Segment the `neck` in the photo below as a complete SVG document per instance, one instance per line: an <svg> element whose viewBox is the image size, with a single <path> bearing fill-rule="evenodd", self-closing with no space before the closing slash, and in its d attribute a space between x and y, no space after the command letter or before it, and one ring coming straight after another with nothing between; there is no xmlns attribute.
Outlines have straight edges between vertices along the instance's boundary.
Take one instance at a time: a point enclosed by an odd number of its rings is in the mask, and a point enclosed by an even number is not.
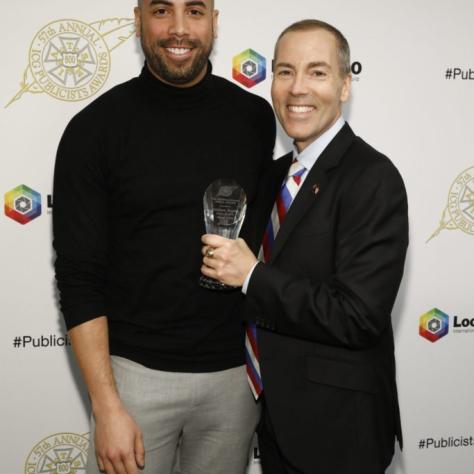
<svg viewBox="0 0 474 474"><path fill-rule="evenodd" d="M195 86L197 84L203 80L207 73L208 68L208 64L204 67L198 75L191 81L184 84L179 84L167 81L155 72L147 62L147 67L150 73L157 79L167 85L178 88L183 89Z"/></svg>

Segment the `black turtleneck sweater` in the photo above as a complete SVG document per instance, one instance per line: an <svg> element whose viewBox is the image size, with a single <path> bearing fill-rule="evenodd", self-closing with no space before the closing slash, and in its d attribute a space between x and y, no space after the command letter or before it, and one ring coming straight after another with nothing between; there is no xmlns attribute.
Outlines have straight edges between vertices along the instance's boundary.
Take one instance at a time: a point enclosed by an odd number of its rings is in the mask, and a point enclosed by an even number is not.
<svg viewBox="0 0 474 474"><path fill-rule="evenodd" d="M99 97L71 120L60 142L55 168L53 222L56 271L61 306L68 329L102 315L108 316L111 352L155 369L182 372L206 372L227 369L244 363L242 325L240 319L241 293L209 291L199 286L201 259L201 235L205 233L203 217L203 194L209 184L217 178L233 178L245 189L249 204L247 219L251 218L260 175L263 169L271 160L275 137L275 123L272 109L266 101L211 73L210 64L206 77L192 88L176 88L160 82L144 67L140 76L116 87ZM248 221L241 234L244 238L252 234Z"/></svg>

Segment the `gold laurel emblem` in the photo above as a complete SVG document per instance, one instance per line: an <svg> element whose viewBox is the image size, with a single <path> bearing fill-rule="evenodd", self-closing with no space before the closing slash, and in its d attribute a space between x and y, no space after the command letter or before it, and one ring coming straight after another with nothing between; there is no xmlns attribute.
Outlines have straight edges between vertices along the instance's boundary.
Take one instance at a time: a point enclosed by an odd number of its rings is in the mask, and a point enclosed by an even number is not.
<svg viewBox="0 0 474 474"><path fill-rule="evenodd" d="M459 229L468 234L474 235L474 167L470 167L461 173L454 181L449 191L447 204L443 212L437 229L427 241L427 243L436 236L443 230L452 230Z"/></svg>
<svg viewBox="0 0 474 474"><path fill-rule="evenodd" d="M87 99L99 91L104 85L109 75L111 64L111 52L132 37L135 31L134 20L129 18L113 18L93 22L88 24L78 20L68 19L53 21L41 29L35 36L31 44L29 52L29 63L24 72L19 91L15 95L8 103L5 108L21 98L24 93L46 93L59 100L68 101L79 101Z"/></svg>
<svg viewBox="0 0 474 474"><path fill-rule="evenodd" d="M59 433L50 436L44 439L35 445L31 451L25 463L25 474L85 474L86 470L88 449L89 447L89 433L83 435L72 433Z"/></svg>

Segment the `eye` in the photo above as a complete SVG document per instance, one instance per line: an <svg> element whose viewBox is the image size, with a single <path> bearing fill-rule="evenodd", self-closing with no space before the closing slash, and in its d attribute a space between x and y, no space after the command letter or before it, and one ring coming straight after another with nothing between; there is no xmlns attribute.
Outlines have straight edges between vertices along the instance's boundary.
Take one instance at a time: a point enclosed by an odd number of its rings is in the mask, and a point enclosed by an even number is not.
<svg viewBox="0 0 474 474"><path fill-rule="evenodd" d="M323 70L315 69L311 71L310 70L310 75L317 78L322 78L326 76L328 74Z"/></svg>
<svg viewBox="0 0 474 474"><path fill-rule="evenodd" d="M190 16L203 16L204 14L204 12L198 9L190 9L189 12Z"/></svg>
<svg viewBox="0 0 474 474"><path fill-rule="evenodd" d="M287 77L291 76L292 72L290 69L279 69L277 72L277 76L282 77Z"/></svg>
<svg viewBox="0 0 474 474"><path fill-rule="evenodd" d="M158 16L165 16L167 13L167 9L165 8L158 8L153 11L153 15Z"/></svg>

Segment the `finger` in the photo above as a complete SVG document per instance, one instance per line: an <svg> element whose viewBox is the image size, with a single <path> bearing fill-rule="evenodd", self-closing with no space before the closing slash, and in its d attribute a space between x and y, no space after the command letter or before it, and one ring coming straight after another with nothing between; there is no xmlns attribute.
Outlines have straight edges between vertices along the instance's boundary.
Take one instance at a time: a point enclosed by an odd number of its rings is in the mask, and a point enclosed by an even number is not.
<svg viewBox="0 0 474 474"><path fill-rule="evenodd" d="M212 268L205 265L204 264L201 268L201 272L206 276L215 279L217 279L217 272L213 269Z"/></svg>
<svg viewBox="0 0 474 474"><path fill-rule="evenodd" d="M203 261L204 265L215 270L217 270L220 264L218 258L217 260L216 255L215 253L212 257L204 256Z"/></svg>
<svg viewBox="0 0 474 474"><path fill-rule="evenodd" d="M128 474L125 466L121 458L117 458L119 459L112 460L113 469L115 469L115 473L118 474Z"/></svg>
<svg viewBox="0 0 474 474"><path fill-rule="evenodd" d="M123 471L127 474L138 474L138 470L137 465L134 454L132 453L123 459L124 467L125 465L125 471Z"/></svg>
<svg viewBox="0 0 474 474"><path fill-rule="evenodd" d="M98 465L99 471L104 472L105 472L105 468L104 463L101 457L97 455L96 454L97 459L97 463Z"/></svg>
<svg viewBox="0 0 474 474"><path fill-rule="evenodd" d="M144 468L145 464L145 452L143 438L141 433L139 433L135 438L135 447L134 447L136 463L140 468Z"/></svg>
<svg viewBox="0 0 474 474"><path fill-rule="evenodd" d="M249 248L245 240L239 237L239 238L236 239L236 241L241 248L247 249Z"/></svg>
<svg viewBox="0 0 474 474"><path fill-rule="evenodd" d="M104 459L103 462L105 474L117 474L112 464L108 459Z"/></svg>
<svg viewBox="0 0 474 474"><path fill-rule="evenodd" d="M201 237L201 242L204 244L215 248L221 246L230 239L225 238L218 235L212 234L206 234Z"/></svg>

